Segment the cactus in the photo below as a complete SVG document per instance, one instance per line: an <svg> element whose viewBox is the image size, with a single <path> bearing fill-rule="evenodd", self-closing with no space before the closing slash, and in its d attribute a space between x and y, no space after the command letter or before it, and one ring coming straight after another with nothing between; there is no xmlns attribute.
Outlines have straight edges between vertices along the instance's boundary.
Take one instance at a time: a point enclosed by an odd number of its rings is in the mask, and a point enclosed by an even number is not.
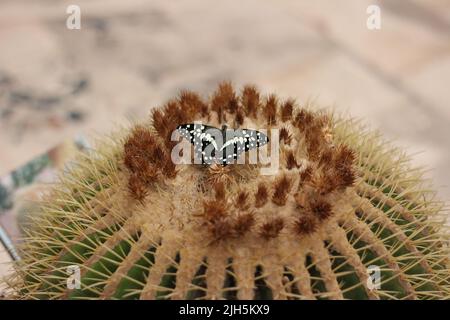
<svg viewBox="0 0 450 320"><path fill-rule="evenodd" d="M263 98L255 87L247 84L238 95L229 83L223 83L207 101L194 92L185 91L162 107L153 110L149 120L101 140L94 151L80 156L73 168L62 175L61 181L43 202L41 212L34 216L33 228L28 230L21 252L23 259L15 265L16 272L7 280L13 298L26 299L343 299L449 299L448 233L445 228L445 210L422 177L422 170L410 168L409 157L357 122L338 117L329 111L298 105L291 98L283 101L273 94ZM261 164L227 165L174 165L170 156L176 141L171 141L171 134L178 124L199 121L218 127L225 123L231 128L279 128L279 169L277 175L260 175ZM73 289L67 287L67 266L80 267L81 287ZM380 272L379 284L372 281L370 270L375 266Z"/></svg>

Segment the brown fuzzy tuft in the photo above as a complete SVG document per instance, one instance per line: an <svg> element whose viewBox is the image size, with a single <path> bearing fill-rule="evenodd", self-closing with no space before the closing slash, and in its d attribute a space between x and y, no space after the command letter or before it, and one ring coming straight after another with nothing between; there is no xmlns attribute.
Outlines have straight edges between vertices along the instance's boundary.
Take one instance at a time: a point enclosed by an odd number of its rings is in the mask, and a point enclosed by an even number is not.
<svg viewBox="0 0 450 320"><path fill-rule="evenodd" d="M172 179L176 177L177 173L176 166L172 161L170 157L170 155L166 154L164 158L165 160L164 164L162 166L162 171L163 173L167 178Z"/></svg>
<svg viewBox="0 0 450 320"><path fill-rule="evenodd" d="M295 232L299 235L308 235L314 233L317 229L317 224L316 220L312 217L307 215L301 215L295 222L294 224L294 228Z"/></svg>
<svg viewBox="0 0 450 320"><path fill-rule="evenodd" d="M281 118L283 122L284 122L288 121L292 119L295 102L296 101L292 99L288 99L288 100L284 102L281 108Z"/></svg>
<svg viewBox="0 0 450 320"><path fill-rule="evenodd" d="M279 136L280 142L282 142L288 145L290 145L290 144L292 140L292 135L286 127L282 127L280 130Z"/></svg>
<svg viewBox="0 0 450 320"><path fill-rule="evenodd" d="M276 95L272 94L267 98L267 100L264 107L264 114L268 125L272 125L276 123L276 119L278 103L278 99Z"/></svg>
<svg viewBox="0 0 450 320"><path fill-rule="evenodd" d="M340 146L336 149L330 149L323 151L320 157L319 164L321 167L322 174L320 175L320 179L317 179L316 184L317 189L321 194L325 194L351 186L355 183L356 177L353 166L355 158L354 152L346 146Z"/></svg>
<svg viewBox="0 0 450 320"><path fill-rule="evenodd" d="M279 234L284 227L284 221L281 217L278 217L274 218L270 221L264 223L260 228L259 232L260 236L266 240L269 240L278 237Z"/></svg>
<svg viewBox="0 0 450 320"><path fill-rule="evenodd" d="M170 126L171 131L175 129L177 125L182 123L191 122L195 117L195 110L193 106L185 107L188 109L187 112L184 109L183 105L174 101L170 101L165 105L164 110L165 115Z"/></svg>
<svg viewBox="0 0 450 320"><path fill-rule="evenodd" d="M338 188L343 188L348 187L354 185L356 179L356 175L353 167L356 156L353 150L348 147L344 145L340 145L334 155L333 162L334 160L334 168L336 173L337 185Z"/></svg>
<svg viewBox="0 0 450 320"><path fill-rule="evenodd" d="M244 113L242 109L243 108L239 108L236 113L235 120L236 127L240 127L244 122Z"/></svg>
<svg viewBox="0 0 450 320"><path fill-rule="evenodd" d="M137 200L142 202L147 195L148 193L147 185L146 184L137 173L132 173L129 178L128 183L128 188L130 193L133 198Z"/></svg>
<svg viewBox="0 0 450 320"><path fill-rule="evenodd" d="M233 237L234 235L234 227L230 220L224 219L216 219L218 220L213 220L208 222L206 225L213 239L213 242L219 242Z"/></svg>
<svg viewBox="0 0 450 320"><path fill-rule="evenodd" d="M203 116L207 116L208 112L208 106L197 93L190 91L182 91L179 96L179 110L186 113L190 119L194 119L195 117L199 115Z"/></svg>
<svg viewBox="0 0 450 320"><path fill-rule="evenodd" d="M255 118L257 117L257 113L260 106L260 95L258 91L255 86L246 85L243 90L241 99L246 115Z"/></svg>
<svg viewBox="0 0 450 320"><path fill-rule="evenodd" d="M309 111L302 109L297 114L294 119L293 124L296 127L305 135L305 143L309 158L314 161L318 160L318 159L321 154L322 150L328 146L324 131L325 126L328 122L328 117L321 115L317 116L313 113Z"/></svg>
<svg viewBox="0 0 450 320"><path fill-rule="evenodd" d="M132 172L138 172L143 170L147 167L148 163L146 159L137 152L129 147L131 146L129 145L125 145L124 159L124 163L127 168Z"/></svg>
<svg viewBox="0 0 450 320"><path fill-rule="evenodd" d="M221 182L226 184L232 180L232 172L235 167L230 165L231 166L225 166L225 167L217 164L213 164L209 166L208 167L206 171L207 173L207 182L213 184L213 185L218 182Z"/></svg>
<svg viewBox="0 0 450 320"><path fill-rule="evenodd" d="M313 169L309 164L300 174L300 184L303 185L304 183L308 183L311 182L313 175Z"/></svg>
<svg viewBox="0 0 450 320"><path fill-rule="evenodd" d="M291 170L295 168L299 168L299 166L297 162L294 154L292 150L290 150L286 152L286 168L289 170Z"/></svg>
<svg viewBox="0 0 450 320"><path fill-rule="evenodd" d="M237 97L235 95L233 91L233 96L231 97L230 98L226 106L226 111L227 111L232 114L234 114L238 111L239 105L239 101Z"/></svg>
<svg viewBox="0 0 450 320"><path fill-rule="evenodd" d="M321 152L318 163L318 166L325 167L331 167L333 164L333 158L334 154L332 149L328 148L327 148Z"/></svg>
<svg viewBox="0 0 450 320"><path fill-rule="evenodd" d="M334 156L333 160L337 169L346 168L348 168L352 166L355 160L356 155L355 155L354 151L345 145L340 145L337 149L337 150L334 154Z"/></svg>
<svg viewBox="0 0 450 320"><path fill-rule="evenodd" d="M319 220L324 220L328 218L332 215L332 211L331 206L327 201L321 199L317 199L315 200L310 202L310 207L311 211L315 217L316 216Z"/></svg>
<svg viewBox="0 0 450 320"><path fill-rule="evenodd" d="M168 126L165 115L161 109L154 109L152 112L153 126L160 137L164 139L167 135L168 131Z"/></svg>
<svg viewBox="0 0 450 320"><path fill-rule="evenodd" d="M211 103L212 110L216 111L218 115L219 122L223 122L223 112L226 111L230 113L235 113L238 108L238 100L235 93L233 88L230 82L224 82L219 85L218 90L214 94Z"/></svg>
<svg viewBox="0 0 450 320"><path fill-rule="evenodd" d="M163 148L159 143L155 142L155 144L151 146L148 146L148 152L146 155L148 160L149 160L153 163L158 163L162 162L158 159L163 159L165 156L165 150L163 150ZM144 152L145 154L145 150L143 150Z"/></svg>
<svg viewBox="0 0 450 320"><path fill-rule="evenodd" d="M205 201L203 204L203 218L207 223L211 223L219 220L223 220L227 218L228 214L226 207L222 201L212 200L214 201Z"/></svg>
<svg viewBox="0 0 450 320"><path fill-rule="evenodd" d="M293 125L298 128L299 128L301 132L305 132L307 128L309 128L314 122L314 117L313 113L304 109L303 109L298 112L293 121Z"/></svg>
<svg viewBox="0 0 450 320"><path fill-rule="evenodd" d="M234 223L234 234L237 238L242 236L249 231L255 223L255 218L253 213L251 212L246 212L248 213L243 213L238 215L235 220Z"/></svg>
<svg viewBox="0 0 450 320"><path fill-rule="evenodd" d="M275 183L274 189L274 193L272 197L272 202L279 206L284 206L286 203L288 194L292 186L292 182L291 181L287 176L284 175L277 179Z"/></svg>
<svg viewBox="0 0 450 320"><path fill-rule="evenodd" d="M234 217L228 214L226 207L223 201L212 200L214 201L208 201L203 203L203 214L202 216L204 221L203 225L207 228L214 242L242 236L249 231L255 223L255 218L252 212L241 213Z"/></svg>
<svg viewBox="0 0 450 320"><path fill-rule="evenodd" d="M356 180L356 174L353 169L354 168L349 167L347 168L341 169L338 176L339 178L338 182L338 186L341 188L344 188L349 187L354 185Z"/></svg>
<svg viewBox="0 0 450 320"><path fill-rule="evenodd" d="M148 187L150 185L158 179L158 169L154 166L148 163L141 171L140 173L140 177L141 181L145 183ZM135 174L139 174L137 171L136 173L132 173ZM165 173L169 176L168 172ZM172 176L172 173L169 175Z"/></svg>
<svg viewBox="0 0 450 320"><path fill-rule="evenodd" d="M308 196L303 192L297 192L294 196L296 207L299 210L304 210L307 205L308 200Z"/></svg>
<svg viewBox="0 0 450 320"><path fill-rule="evenodd" d="M267 187L264 183L260 183L258 186L257 193L256 191L255 198L255 207L258 208L262 207L263 206L267 203L268 199L269 196Z"/></svg>
<svg viewBox="0 0 450 320"><path fill-rule="evenodd" d="M236 198L235 206L239 209L242 210L246 210L249 208L248 197L249 196L248 192L244 191L241 191Z"/></svg>
<svg viewBox="0 0 450 320"><path fill-rule="evenodd" d="M175 142L171 141L171 137L174 130L176 129L177 125L189 122L193 119L195 112L186 106L186 110L182 109L179 104L176 100L170 100L162 109L154 109L151 114L153 126L158 134L162 139L167 150L171 150Z"/></svg>
<svg viewBox="0 0 450 320"><path fill-rule="evenodd" d="M317 161L321 153L321 149L323 146L324 139L323 138L318 131L311 130L306 134L305 138L306 137L305 141L308 155L309 159L314 160L312 161Z"/></svg>
<svg viewBox="0 0 450 320"><path fill-rule="evenodd" d="M157 141L155 136L146 128L142 126L138 126L133 129L131 134L124 145L126 154L132 152L136 152L143 148L150 147L156 144Z"/></svg>
<svg viewBox="0 0 450 320"><path fill-rule="evenodd" d="M214 184L215 198L217 200L224 200L225 198L225 186L223 182L219 181Z"/></svg>
<svg viewBox="0 0 450 320"><path fill-rule="evenodd" d="M175 166L165 148L153 134L147 129L141 126L137 126L124 144L124 163L130 173L129 184L129 189L132 196L137 199L142 199L144 193L142 191L144 187L149 187L152 183L157 182L159 174L170 179L174 178L177 174Z"/></svg>

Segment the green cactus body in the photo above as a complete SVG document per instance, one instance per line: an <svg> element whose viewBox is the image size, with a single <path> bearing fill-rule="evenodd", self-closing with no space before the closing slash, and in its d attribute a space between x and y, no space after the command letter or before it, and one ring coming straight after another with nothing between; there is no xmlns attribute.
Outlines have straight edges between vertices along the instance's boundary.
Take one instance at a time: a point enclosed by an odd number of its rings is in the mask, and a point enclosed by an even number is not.
<svg viewBox="0 0 450 320"><path fill-rule="evenodd" d="M246 86L239 95L225 82L206 103L196 93L186 92L152 112L150 120L102 140L94 151L80 156L73 169L63 175L60 182L42 205L42 211L35 215L34 227L28 231L21 253L23 260L17 264L15 274L7 280L14 298L31 299L360 299L449 299L448 234L444 228L445 215L440 202L436 202L421 176L421 170L410 169L408 157L353 121L333 118L328 112L299 107L291 100L282 102L274 95L263 98L254 87ZM231 165L227 166L175 165L170 161L170 153L175 143L169 139L177 124L199 121L219 127L224 123L231 127L280 129L280 168L275 176L260 175L261 165ZM80 266L81 289L67 289L67 266ZM378 288L371 288L368 268L379 267L381 280Z"/></svg>

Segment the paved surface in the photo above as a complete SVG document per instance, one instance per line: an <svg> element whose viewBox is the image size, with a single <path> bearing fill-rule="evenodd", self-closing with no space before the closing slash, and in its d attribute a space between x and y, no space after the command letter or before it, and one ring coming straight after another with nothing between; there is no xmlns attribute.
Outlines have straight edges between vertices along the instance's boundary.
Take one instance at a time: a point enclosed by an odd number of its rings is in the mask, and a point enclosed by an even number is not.
<svg viewBox="0 0 450 320"><path fill-rule="evenodd" d="M147 115L149 108L159 104L184 87L207 93L221 80L228 79L238 85L248 82L256 83L261 89L295 97L301 102L311 98L323 105L333 105L337 109L362 118L372 127L381 129L387 137L412 152L423 151L416 158L416 163L435 169L431 172L443 198L450 199L449 181L450 139L450 0L397 0L295 1L282 0L200 1L77 0L69 2L80 5L82 14L82 30L68 30L65 26L67 1L43 0L36 2L17 0L3 0L0 4L0 175L7 172L76 133L108 132L114 123ZM371 31L366 28L366 7L374 3L381 7L382 30Z"/></svg>

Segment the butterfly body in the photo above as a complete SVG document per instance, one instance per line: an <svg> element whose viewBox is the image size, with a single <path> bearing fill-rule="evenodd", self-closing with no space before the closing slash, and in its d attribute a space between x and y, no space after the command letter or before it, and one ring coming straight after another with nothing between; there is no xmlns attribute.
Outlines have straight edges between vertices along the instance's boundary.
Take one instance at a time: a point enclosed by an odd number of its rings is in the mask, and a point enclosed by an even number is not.
<svg viewBox="0 0 450 320"><path fill-rule="evenodd" d="M209 165L216 163L224 166L235 162L242 153L247 151L267 144L269 140L267 136L263 133L255 130L245 129L231 129L224 125L221 129L212 126L204 125L200 123L190 123L181 125L177 127L178 132L194 146L195 162Z"/></svg>

